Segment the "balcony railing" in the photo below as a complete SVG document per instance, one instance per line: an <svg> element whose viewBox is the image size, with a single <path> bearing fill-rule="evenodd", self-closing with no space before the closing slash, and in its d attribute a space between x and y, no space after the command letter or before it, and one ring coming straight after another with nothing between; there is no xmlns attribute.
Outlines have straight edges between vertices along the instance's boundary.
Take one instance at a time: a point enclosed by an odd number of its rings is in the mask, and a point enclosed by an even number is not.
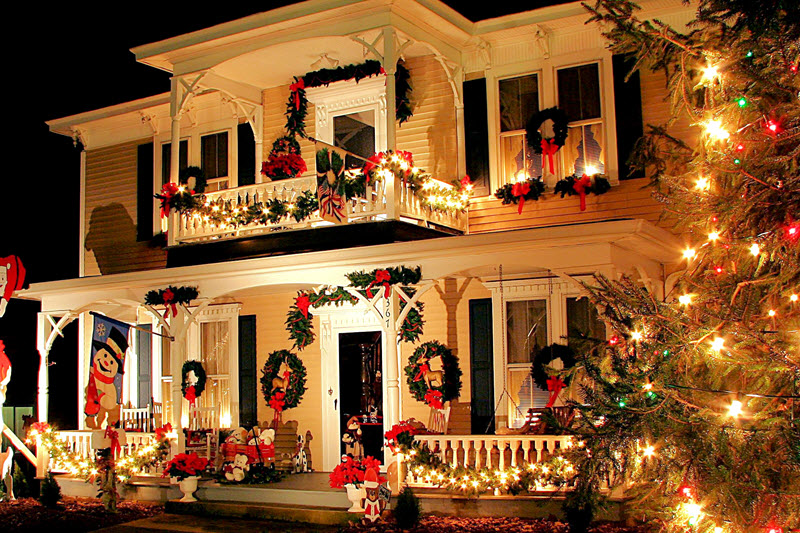
<svg viewBox="0 0 800 533"><path fill-rule="evenodd" d="M467 212L443 211L422 205L419 197L407 186L396 180L385 180L367 185L364 194L347 200L345 206L346 224L383 220L400 220L414 224L467 232ZM191 213L179 213L174 211L170 214L168 233L170 246L186 243L235 238L264 234L274 232L334 225L323 220L316 211L310 217L298 222L289 215L274 223L257 224L235 227L222 227ZM207 201L214 202L220 200L231 201L244 208L275 199L290 203L307 191L315 192L317 188L316 177L311 175L289 179L234 188L205 194ZM445 188L449 185L442 183Z"/></svg>

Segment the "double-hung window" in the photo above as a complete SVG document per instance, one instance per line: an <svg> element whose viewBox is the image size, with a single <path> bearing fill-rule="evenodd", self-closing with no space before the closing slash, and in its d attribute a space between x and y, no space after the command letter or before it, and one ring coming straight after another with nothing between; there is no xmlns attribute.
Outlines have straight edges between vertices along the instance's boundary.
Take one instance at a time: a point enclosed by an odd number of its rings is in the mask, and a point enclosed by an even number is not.
<svg viewBox="0 0 800 533"><path fill-rule="evenodd" d="M557 71L558 105L565 113L569 121L569 132L565 145L562 149L565 175L575 175L605 173L605 141L601 97L599 66L596 62L584 65L560 69Z"/></svg>
<svg viewBox="0 0 800 533"><path fill-rule="evenodd" d="M202 170L207 182L206 191L211 192L229 188L229 152L228 131L201 136L201 152Z"/></svg>
<svg viewBox="0 0 800 533"><path fill-rule="evenodd" d="M503 183L512 183L521 179L540 176L542 172L542 155L534 152L528 145L526 133L526 127L530 118L539 111L539 76L535 74L499 80L500 128L501 174Z"/></svg>

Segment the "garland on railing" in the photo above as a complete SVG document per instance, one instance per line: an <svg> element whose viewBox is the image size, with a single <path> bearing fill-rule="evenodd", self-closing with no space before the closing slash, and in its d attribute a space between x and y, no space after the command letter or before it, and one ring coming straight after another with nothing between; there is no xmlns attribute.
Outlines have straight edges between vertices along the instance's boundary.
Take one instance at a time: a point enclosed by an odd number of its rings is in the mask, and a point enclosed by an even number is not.
<svg viewBox="0 0 800 533"><path fill-rule="evenodd" d="M534 201L538 200L545 190L545 186L541 178L528 178L514 183L508 183L498 188L494 195L501 200L503 205L512 204L518 204L518 214L521 214L525 201L530 200Z"/></svg>
<svg viewBox="0 0 800 533"><path fill-rule="evenodd" d="M326 286L318 290L298 291L294 303L290 306L285 323L290 339L294 341L294 346L301 350L313 342L315 338L313 327L313 316L309 309L331 304L338 306L344 303L357 304L359 299L343 287ZM417 284L421 278L421 267L413 269L401 266L374 270L368 273L360 271L345 275L353 287L357 288L362 295L371 299L377 291L388 291L394 285L400 285L405 293L411 298L415 293L414 288L407 286ZM402 324L398 334L404 342L415 342L422 333L424 323L421 312L422 305L419 301L416 305L418 309L411 309ZM401 299L401 309L408 303Z"/></svg>
<svg viewBox="0 0 800 533"><path fill-rule="evenodd" d="M83 478L89 483L93 483L98 477L102 466L95 457L84 457L70 449L69 445L58 438L56 430L45 422L38 422L33 424L26 437L26 444L34 444L37 436L53 462L63 466L71 475ZM116 480L123 483L129 483L136 474L143 472L145 468L152 466L163 460L168 456L170 448L170 439L178 437L171 431L171 426L167 426L156 429L156 443L138 448L136 454L120 457L115 464Z"/></svg>

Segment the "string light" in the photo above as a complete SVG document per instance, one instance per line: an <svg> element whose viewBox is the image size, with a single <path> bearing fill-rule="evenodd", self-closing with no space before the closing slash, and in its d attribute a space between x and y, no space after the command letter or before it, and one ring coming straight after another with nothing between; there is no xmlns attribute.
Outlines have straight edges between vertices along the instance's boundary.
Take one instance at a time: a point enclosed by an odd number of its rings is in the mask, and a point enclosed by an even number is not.
<svg viewBox="0 0 800 533"><path fill-rule="evenodd" d="M711 242L718 240L720 236L719 232L714 231L710 233L709 232L708 238Z"/></svg>
<svg viewBox="0 0 800 533"><path fill-rule="evenodd" d="M691 526L695 526L702 519L703 515L702 510L702 506L694 502L689 503L684 503L684 510L688 517L688 524Z"/></svg>
<svg viewBox="0 0 800 533"><path fill-rule="evenodd" d="M768 316L772 317L776 316L776 311L772 309L771 308L768 312Z"/></svg>
<svg viewBox="0 0 800 533"><path fill-rule="evenodd" d="M637 342L640 341L643 337L643 333L639 331L632 331L631 336L632 340Z"/></svg>
<svg viewBox="0 0 800 533"><path fill-rule="evenodd" d="M691 294L684 294L680 296L679 297L679 303L682 305L687 306L691 304L692 303L693 295Z"/></svg>
<svg viewBox="0 0 800 533"><path fill-rule="evenodd" d="M706 191L709 190L710 186L710 181L708 178L700 176L696 181L695 188L702 191Z"/></svg>
<svg viewBox="0 0 800 533"><path fill-rule="evenodd" d="M711 347L713 351L720 352L724 347L724 339L720 337L715 337L711 343Z"/></svg>
<svg viewBox="0 0 800 533"><path fill-rule="evenodd" d="M723 141L728 139L730 135L722 126L721 121L717 120L710 120L704 123L705 133L714 140L719 141Z"/></svg>
<svg viewBox="0 0 800 533"><path fill-rule="evenodd" d="M789 300L792 302L797 302L799 298L797 294L792 294L789 296Z"/></svg>
<svg viewBox="0 0 800 533"><path fill-rule="evenodd" d="M683 257L688 260L690 260L696 256L696 250L695 250L691 248L688 248L683 251Z"/></svg>
<svg viewBox="0 0 800 533"><path fill-rule="evenodd" d="M709 66L703 69L703 81L707 82L711 82L715 80L719 75L719 70L717 66L713 65L709 65Z"/></svg>
<svg viewBox="0 0 800 533"><path fill-rule="evenodd" d="M758 256L760 254L761 250L758 244L757 243L753 243L750 247L749 249L750 253L754 256Z"/></svg>
<svg viewBox="0 0 800 533"><path fill-rule="evenodd" d="M648 445L643 449L642 454L643 456L648 458L654 456L655 454L655 450L654 446L650 445Z"/></svg>
<svg viewBox="0 0 800 533"><path fill-rule="evenodd" d="M737 400L733 400L729 407L728 416L735 418L742 414L743 410L743 406L741 401Z"/></svg>

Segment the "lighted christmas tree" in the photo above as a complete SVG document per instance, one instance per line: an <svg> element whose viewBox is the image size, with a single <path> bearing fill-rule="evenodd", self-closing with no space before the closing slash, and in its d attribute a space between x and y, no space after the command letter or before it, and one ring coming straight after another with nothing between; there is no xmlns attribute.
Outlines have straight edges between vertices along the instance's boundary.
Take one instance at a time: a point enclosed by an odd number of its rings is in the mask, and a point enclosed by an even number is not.
<svg viewBox="0 0 800 533"><path fill-rule="evenodd" d="M674 117L696 125L696 142L679 140L668 126L652 128L639 145L638 160L654 177L657 197L677 222L677 232L686 243L678 273L667 279L666 287L644 286L642 279L600 280L590 292L615 335L588 353L583 370L587 375L580 430L589 454L577 453L581 478L568 506L575 511L589 506L605 478L633 483L626 491L632 517L646 517L667 531L726 532L786 532L800 525L800 230L800 1L770 1L702 0L688 31L637 18L637 7L628 1L600 1L590 10L612 43L613 52L633 55L637 66L666 72Z"/></svg>

